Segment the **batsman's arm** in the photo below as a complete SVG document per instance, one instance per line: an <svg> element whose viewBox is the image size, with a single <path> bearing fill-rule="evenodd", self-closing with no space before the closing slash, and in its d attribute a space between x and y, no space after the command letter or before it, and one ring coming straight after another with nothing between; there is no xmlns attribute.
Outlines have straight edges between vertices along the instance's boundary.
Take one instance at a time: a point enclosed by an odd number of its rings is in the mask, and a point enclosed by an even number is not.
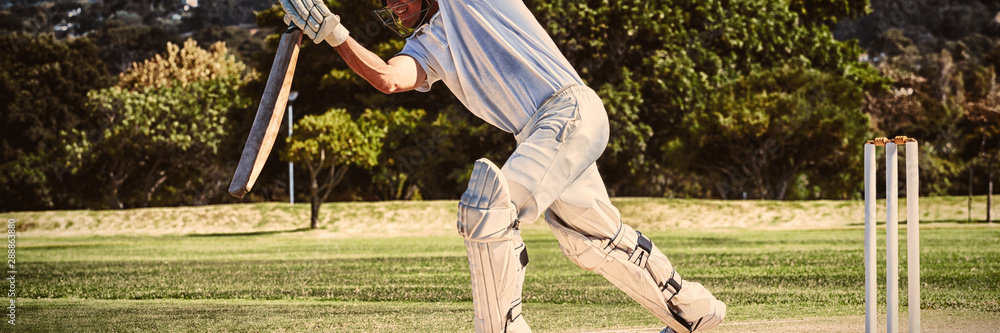
<svg viewBox="0 0 1000 333"><path fill-rule="evenodd" d="M353 38L348 38L345 42L335 48L340 55L356 73L361 76L377 89L387 94L412 90L420 86L422 82L426 81L426 74L421 66L411 57L404 55L395 56L386 61L356 42Z"/></svg>
<svg viewBox="0 0 1000 333"><path fill-rule="evenodd" d="M416 60L408 56L395 56L387 62L358 43L350 36L348 31L340 22L340 17L329 10L323 0L279 0L286 14L284 18L286 23L293 23L297 26L316 43L326 42L335 48L352 69L376 88L385 93L403 92L415 89L426 80L426 74Z"/></svg>

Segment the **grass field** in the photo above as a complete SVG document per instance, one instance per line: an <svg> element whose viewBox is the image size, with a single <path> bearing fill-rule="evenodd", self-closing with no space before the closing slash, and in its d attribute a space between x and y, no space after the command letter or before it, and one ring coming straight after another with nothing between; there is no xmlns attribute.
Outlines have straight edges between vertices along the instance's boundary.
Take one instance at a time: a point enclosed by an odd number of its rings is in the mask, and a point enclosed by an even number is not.
<svg viewBox="0 0 1000 333"><path fill-rule="evenodd" d="M472 331L472 305L465 248L453 229L455 212L445 215L455 202L331 204L322 230L299 230L308 220L276 220L237 219L221 224L211 211L295 215L304 207L272 204L208 207L200 215L211 232L178 233L197 221L191 208L101 212L4 213L18 220L18 331L284 331L435 332ZM637 222L687 279L703 283L730 306L726 323L714 332L822 332L863 330L863 231L856 218L842 218L840 225L794 228L800 223L761 218L759 209L741 208L759 215L742 219L769 222L749 227L719 225L707 231L656 224L652 216ZM926 223L921 229L924 331L993 332L1000 330L1000 231L995 225L945 223L930 217L950 208L921 212ZM536 332L657 332L659 321L601 277L578 268L562 257L557 242L542 222L524 227L524 237L531 257L524 289L526 319ZM625 215L655 216L665 211L701 211L722 201L630 199L617 202ZM831 214L855 202L757 202L768 216L803 215L809 210ZM143 221L114 214L159 216L148 221L162 228L133 227L126 233L100 228ZM900 235L902 279L900 285L906 287L905 232ZM358 237L375 226L390 232ZM922 208L937 206L933 197L921 201ZM907 308L905 287L900 293L902 309ZM346 213L368 222L346 222ZM674 220L694 220L698 217L675 215ZM190 221L171 224L171 215Z"/></svg>

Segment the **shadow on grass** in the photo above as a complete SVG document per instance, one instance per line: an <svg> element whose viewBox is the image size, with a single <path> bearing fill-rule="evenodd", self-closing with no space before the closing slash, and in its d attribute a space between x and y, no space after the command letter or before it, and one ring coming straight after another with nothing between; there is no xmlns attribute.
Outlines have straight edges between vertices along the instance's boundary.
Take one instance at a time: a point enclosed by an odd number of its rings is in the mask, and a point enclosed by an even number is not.
<svg viewBox="0 0 1000 333"><path fill-rule="evenodd" d="M246 232L224 233L215 233L193 234L188 234L184 236L191 237L218 237L241 236L248 236L271 235L304 232L312 230L312 229L307 227L305 228L300 228L288 230L262 231Z"/></svg>
<svg viewBox="0 0 1000 333"><path fill-rule="evenodd" d="M994 221L988 221L984 219L982 220L961 220L956 219L952 220L941 220L927 221L930 223L936 222L937 223L946 223L969 224L991 224L996 222L1000 222L1000 221L992 220ZM920 222L923 223L923 221Z"/></svg>
<svg viewBox="0 0 1000 333"><path fill-rule="evenodd" d="M941 220L920 220L920 224L948 223L961 224L966 224L975 225L973 224L991 225L994 223L1000 222L995 220L991 223L984 219L980 220L976 220L954 219L943 219ZM858 227L856 226L864 226L863 222L858 223L850 223L846 226ZM877 221L875 225L883 226L887 223L884 221ZM906 219L900 219L899 222L900 225L906 225Z"/></svg>

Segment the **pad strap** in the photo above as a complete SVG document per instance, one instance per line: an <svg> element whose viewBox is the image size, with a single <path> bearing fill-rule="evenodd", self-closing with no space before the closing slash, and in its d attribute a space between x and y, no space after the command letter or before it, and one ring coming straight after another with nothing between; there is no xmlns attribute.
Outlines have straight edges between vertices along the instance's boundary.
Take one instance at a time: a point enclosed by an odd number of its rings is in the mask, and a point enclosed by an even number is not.
<svg viewBox="0 0 1000 333"><path fill-rule="evenodd" d="M635 264L640 267L645 268L646 266L646 262L648 261L650 252L652 251L653 245L651 241L639 231L636 231L637 237L636 247L632 250L632 254L630 256L629 261Z"/></svg>
<svg viewBox="0 0 1000 333"><path fill-rule="evenodd" d="M625 238L623 230L623 225L619 225L619 228L615 235L604 247L604 251L610 254L614 249L618 248L618 246Z"/></svg>
<svg viewBox="0 0 1000 333"><path fill-rule="evenodd" d="M676 272L676 270L673 270L670 277L664 283L660 285L661 289L660 290L664 292L668 292L672 295L667 299L668 304L681 290L683 284L683 280Z"/></svg>
<svg viewBox="0 0 1000 333"><path fill-rule="evenodd" d="M519 258L522 268L525 267L529 263L529 259L527 251L525 246L522 242Z"/></svg>
<svg viewBox="0 0 1000 333"><path fill-rule="evenodd" d="M511 307L507 314L507 324L511 323L518 319L521 315L522 305L522 298L517 298L512 302Z"/></svg>

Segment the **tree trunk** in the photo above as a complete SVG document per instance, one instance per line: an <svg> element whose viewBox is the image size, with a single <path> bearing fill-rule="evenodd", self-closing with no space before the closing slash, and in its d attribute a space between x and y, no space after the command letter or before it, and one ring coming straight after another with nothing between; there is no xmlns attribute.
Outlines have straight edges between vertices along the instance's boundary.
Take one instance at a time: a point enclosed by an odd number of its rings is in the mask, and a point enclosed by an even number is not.
<svg viewBox="0 0 1000 333"><path fill-rule="evenodd" d="M972 222L972 217L971 210L972 212L973 190L973 170L971 164L969 167L969 176L968 191L969 189L967 212L968 216L967 218L967 222Z"/></svg>
<svg viewBox="0 0 1000 333"><path fill-rule="evenodd" d="M140 207L148 207L152 197L157 188L167 179L166 172L165 170L158 170L162 162L162 158L157 158L144 178L144 186L145 192L141 201Z"/></svg>
<svg viewBox="0 0 1000 333"><path fill-rule="evenodd" d="M109 173L109 203L111 209L123 209L124 207L120 197L120 190L128 176L121 171L119 167Z"/></svg>
<svg viewBox="0 0 1000 333"><path fill-rule="evenodd" d="M306 161L305 164L309 172L310 178L309 190L310 196L311 211L310 222L310 229L318 229L318 217L322 201L318 177L326 159L325 150L321 149L319 159L318 161Z"/></svg>
<svg viewBox="0 0 1000 333"><path fill-rule="evenodd" d="M326 178L322 180L323 184L321 187L319 178L326 159L325 150L320 150L319 162L307 162L305 163L310 175L310 183L309 187L310 191L311 210L310 229L318 229L318 219L321 204L327 199L332 190L344 177L348 169L347 164L338 169L335 165L331 164Z"/></svg>
<svg viewBox="0 0 1000 333"><path fill-rule="evenodd" d="M349 168L349 165L344 165L337 169L335 165L331 165L329 174L325 184L320 188L320 192L322 192L320 199L321 201L325 201L328 197L334 187L341 182Z"/></svg>
<svg viewBox="0 0 1000 333"><path fill-rule="evenodd" d="M412 200L415 195L419 189L419 188L416 184L412 184L408 186L402 199L405 200Z"/></svg>
<svg viewBox="0 0 1000 333"><path fill-rule="evenodd" d="M991 170L988 182L987 200L986 221L988 223L992 223L992 211L993 203L992 205L993 183L993 175Z"/></svg>
<svg viewBox="0 0 1000 333"><path fill-rule="evenodd" d="M120 210L124 208L124 206L120 198L119 194L119 190L120 186L112 185L111 194L110 192L109 202L110 208L114 209L118 209ZM112 181L112 184L116 182Z"/></svg>
<svg viewBox="0 0 1000 333"><path fill-rule="evenodd" d="M318 225L318 217L322 201L320 197L320 194L317 177L318 177L317 172L313 172L314 168L310 168L310 198L311 206L310 229L317 229Z"/></svg>
<svg viewBox="0 0 1000 333"><path fill-rule="evenodd" d="M318 219L320 208L320 202L317 201L318 197L314 196L311 202L311 210L310 225L310 229L318 229Z"/></svg>

